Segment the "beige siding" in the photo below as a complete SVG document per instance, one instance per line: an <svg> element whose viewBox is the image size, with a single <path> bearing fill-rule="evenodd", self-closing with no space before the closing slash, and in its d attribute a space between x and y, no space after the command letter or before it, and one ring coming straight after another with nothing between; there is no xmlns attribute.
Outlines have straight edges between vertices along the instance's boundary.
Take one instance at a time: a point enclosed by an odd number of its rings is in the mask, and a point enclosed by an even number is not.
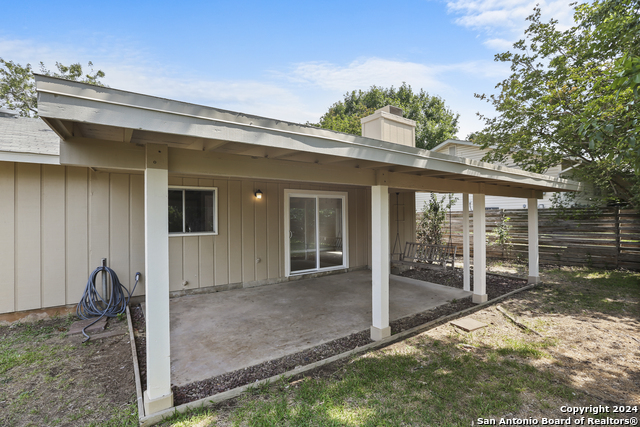
<svg viewBox="0 0 640 427"><path fill-rule="evenodd" d="M527 198L502 197L496 196L486 196L485 205L488 208L511 209L521 209L527 206ZM456 157L463 157L475 160L482 160L487 151L475 146L471 146L456 144ZM421 192L416 194L416 209L419 213L430 197L430 193L425 193ZM542 208L549 208L552 206L551 199L555 193L549 192L543 193L543 198L538 200L538 205ZM544 173L551 176L558 177L562 167L559 165L549 169ZM452 207L452 211L462 211L462 194L455 194L458 200ZM519 169L519 167L509 158L502 165ZM450 144L436 151L448 155L451 144ZM470 204L472 201L472 197L470 197Z"/></svg>
<svg viewBox="0 0 640 427"><path fill-rule="evenodd" d="M199 287L204 288L212 284L206 275L212 275L216 286L240 283L251 284L267 282L284 276L285 237L284 232L284 189L334 191L348 191L349 265L355 267L370 265L371 249L370 216L370 190L366 188L345 187L328 185L268 182L264 181L216 179L213 183L172 176L169 185L185 185L215 186L218 191L218 235L189 237L181 236L170 236L170 289L174 291L195 288L196 279L191 271L199 271ZM261 200L255 199L255 192L259 189L264 194ZM190 240L200 242L198 246ZM185 280L189 282L186 286L182 284ZM199 253L194 249L199 248Z"/></svg>
<svg viewBox="0 0 640 427"><path fill-rule="evenodd" d="M65 287L66 279L65 250L65 229L59 225L65 223L65 168L49 165L42 165L42 212L41 216L42 242L42 306L48 307L66 305L66 291Z"/></svg>
<svg viewBox="0 0 640 427"><path fill-rule="evenodd" d="M145 265L144 242L144 179L143 175L131 175L129 183L130 187L129 192L130 196L130 200L129 204L130 210L129 216L130 220L129 225L130 234L129 249L129 271L131 276L134 276L137 272L144 273ZM143 295L145 290L144 277L142 277L135 290L134 295Z"/></svg>
<svg viewBox="0 0 640 427"><path fill-rule="evenodd" d="M114 174L91 171L85 168L5 162L0 162L0 269L0 313L75 304L80 300L90 272L99 265L101 258L107 258L111 267L117 272L122 284L132 289L134 271L144 271L143 180L142 175Z"/></svg>
<svg viewBox="0 0 640 427"><path fill-rule="evenodd" d="M228 253L229 249L228 238L228 229L229 225L228 214L228 180L215 180L214 185L218 190L218 236L213 238L214 250L214 260L213 265L214 269L215 285L223 285L229 283L229 258Z"/></svg>
<svg viewBox="0 0 640 427"><path fill-rule="evenodd" d="M15 294L15 305L16 311L28 310L41 307L42 302L41 283L41 238L40 229L41 199L41 166L37 164L16 163L15 186L15 281L21 285L16 287Z"/></svg>
<svg viewBox="0 0 640 427"><path fill-rule="evenodd" d="M15 223L15 164L7 162L0 162L0 270L0 313L15 311Z"/></svg>
<svg viewBox="0 0 640 427"><path fill-rule="evenodd" d="M90 273L106 258L124 286L132 290L136 272L144 272L144 177L140 174L110 173L75 167L0 162L0 269L0 313L78 303ZM297 183L226 179L204 179L170 176L170 185L214 187L218 189L218 235L190 236L174 236L169 238L170 290L176 291L239 283L260 284L284 277L284 193L285 189L336 191L348 193L349 267L370 266L371 250L371 196L369 188ZM144 275L134 294L144 295ZM401 195L402 204L412 203L408 193ZM260 201L255 199L254 192L259 189L265 194ZM412 210L403 205L405 215Z"/></svg>
<svg viewBox="0 0 640 427"><path fill-rule="evenodd" d="M417 240L415 234L416 230L415 193L411 192L405 192L397 194L392 192L389 197L390 213L390 253L402 253L406 242L413 242ZM398 240L399 244L395 242Z"/></svg>
<svg viewBox="0 0 640 427"><path fill-rule="evenodd" d="M66 172L67 212L66 221L64 225L66 238L66 304L72 304L79 301L88 278L89 268L88 205L89 170L85 168L73 167L66 167ZM21 285L16 282L16 286Z"/></svg>

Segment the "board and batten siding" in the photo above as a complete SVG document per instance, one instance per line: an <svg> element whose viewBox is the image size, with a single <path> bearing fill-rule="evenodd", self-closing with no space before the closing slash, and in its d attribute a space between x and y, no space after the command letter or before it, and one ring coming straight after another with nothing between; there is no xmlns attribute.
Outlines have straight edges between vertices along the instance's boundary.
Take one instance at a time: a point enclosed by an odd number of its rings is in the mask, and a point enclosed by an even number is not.
<svg viewBox="0 0 640 427"><path fill-rule="evenodd" d="M144 271L144 220L143 175L96 172L86 168L7 162L0 162L0 276L0 313L76 304L80 300L91 271L101 264L101 258L108 258L108 265L116 271L123 286L133 289L135 271ZM139 284L135 294L143 294L145 284Z"/></svg>
<svg viewBox="0 0 640 427"><path fill-rule="evenodd" d="M284 223L286 216L284 210L284 189L348 192L349 267L369 267L371 255L370 209L371 196L368 188L238 179L210 179L169 176L169 186L216 187L218 192L218 235L184 236L169 236L170 286L171 292L231 284L256 285L277 281L285 276L284 265L285 248ZM263 194L262 199L257 200L254 193L260 189Z"/></svg>
<svg viewBox="0 0 640 427"><path fill-rule="evenodd" d="M90 273L106 258L124 286L133 289L135 272L144 272L144 178L142 174L135 174L95 171L87 168L7 162L0 162L0 313L77 304L81 297ZM240 283L251 285L274 282L284 277L284 189L343 191L348 192L349 267L371 266L371 194L369 188L231 179L207 179L169 176L169 185L216 187L218 191L218 235L169 237L170 289L174 291ZM135 295L144 295L144 276L135 291ZM258 188L264 193L262 200L256 201L254 193Z"/></svg>
<svg viewBox="0 0 640 427"><path fill-rule="evenodd" d="M389 240L390 246L390 254L394 255L391 259L399 259L398 254L402 253L407 242L416 242L416 212L414 192L403 192L397 193L391 192L389 196L390 214L390 236Z"/></svg>
<svg viewBox="0 0 640 427"><path fill-rule="evenodd" d="M527 207L527 199L523 198L492 196L485 196L485 204L486 208L512 209L522 209ZM455 144L456 150L456 156L481 161L487 151L478 147L460 144ZM416 193L416 208L417 212L421 212L425 205L430 199L430 193L426 192ZM549 192L545 192L542 199L537 200L539 208L552 208L551 198L555 193ZM462 194L455 194L458 200L452 205L452 211L463 211ZM559 165L551 168L544 173L547 175L558 177L561 171L561 166ZM506 162L500 165L520 169L509 157ZM452 143L436 151L443 154L449 154L449 149ZM471 194L469 202L471 207L473 198Z"/></svg>

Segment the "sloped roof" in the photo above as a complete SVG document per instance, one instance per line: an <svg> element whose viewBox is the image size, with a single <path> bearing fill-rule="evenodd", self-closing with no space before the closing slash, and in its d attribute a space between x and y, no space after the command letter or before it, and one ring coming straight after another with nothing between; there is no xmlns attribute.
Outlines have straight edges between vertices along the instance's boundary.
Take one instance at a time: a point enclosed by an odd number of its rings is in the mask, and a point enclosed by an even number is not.
<svg viewBox="0 0 640 427"><path fill-rule="evenodd" d="M45 123L40 119L20 117L0 117L0 152L21 153L39 154L55 156L59 156L59 138L53 130Z"/></svg>
<svg viewBox="0 0 640 427"><path fill-rule="evenodd" d="M282 180L302 179L311 182L322 182L358 185L387 185L391 188L423 191L462 192L529 197L535 197L543 191L577 191L581 184L572 181L407 146L303 125L109 88L96 86L35 74L41 118L62 138L61 164L141 171L145 169L145 144L159 144L167 146L172 154L170 173L196 174L196 164L200 174Z"/></svg>

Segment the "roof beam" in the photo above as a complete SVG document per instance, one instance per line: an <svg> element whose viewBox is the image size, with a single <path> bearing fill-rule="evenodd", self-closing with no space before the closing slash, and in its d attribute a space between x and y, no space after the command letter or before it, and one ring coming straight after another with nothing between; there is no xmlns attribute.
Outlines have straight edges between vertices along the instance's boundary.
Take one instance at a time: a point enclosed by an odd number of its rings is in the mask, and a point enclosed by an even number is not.
<svg viewBox="0 0 640 427"><path fill-rule="evenodd" d="M123 131L123 142L127 143L131 143L132 135L133 137L133 131L135 130L128 128L124 128Z"/></svg>
<svg viewBox="0 0 640 427"><path fill-rule="evenodd" d="M143 171L145 168L145 148L137 145L120 142L73 137L68 140L62 140L60 143L60 164L67 165L100 168L135 170Z"/></svg>
<svg viewBox="0 0 640 427"><path fill-rule="evenodd" d="M50 119L44 118L43 120L47 123L52 130L62 139L70 139L73 135L73 125L69 123L65 123L65 122L59 119L51 118Z"/></svg>
<svg viewBox="0 0 640 427"><path fill-rule="evenodd" d="M535 198L542 199L542 191L488 184L448 179L436 178L425 176L418 176L392 172L387 172L387 178L388 186L391 188L407 189L417 191L422 191L452 193L458 193L483 194L497 196Z"/></svg>
<svg viewBox="0 0 640 427"><path fill-rule="evenodd" d="M220 148L230 143L229 141L217 140L208 140L210 141L205 141L203 144L203 151L212 151L218 148Z"/></svg>
<svg viewBox="0 0 640 427"><path fill-rule="evenodd" d="M312 163L300 163L284 160L270 159L258 157L241 156L223 153L209 152L195 152L191 150L177 149L169 147L169 172L178 174L234 177L245 178L296 181L367 186L375 185L376 179L374 171L351 168L332 168Z"/></svg>

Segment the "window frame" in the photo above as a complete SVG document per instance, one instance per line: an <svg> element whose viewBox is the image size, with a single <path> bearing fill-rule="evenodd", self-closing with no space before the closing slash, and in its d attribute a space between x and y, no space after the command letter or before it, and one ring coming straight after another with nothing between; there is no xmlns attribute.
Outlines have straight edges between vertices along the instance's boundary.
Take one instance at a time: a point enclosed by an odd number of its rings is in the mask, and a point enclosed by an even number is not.
<svg viewBox="0 0 640 427"><path fill-rule="evenodd" d="M192 232L188 232L184 231L180 232L172 232L168 231L169 237L198 236L219 235L218 220L218 187L190 186L180 186L170 185L168 188L167 197L170 190L182 190L183 194L182 203L183 231L185 227L185 202L184 191L188 190L192 191L213 192L214 201L213 202L213 225L214 231ZM167 228L169 228L169 219L167 216ZM169 205L169 201L167 198L167 210Z"/></svg>

